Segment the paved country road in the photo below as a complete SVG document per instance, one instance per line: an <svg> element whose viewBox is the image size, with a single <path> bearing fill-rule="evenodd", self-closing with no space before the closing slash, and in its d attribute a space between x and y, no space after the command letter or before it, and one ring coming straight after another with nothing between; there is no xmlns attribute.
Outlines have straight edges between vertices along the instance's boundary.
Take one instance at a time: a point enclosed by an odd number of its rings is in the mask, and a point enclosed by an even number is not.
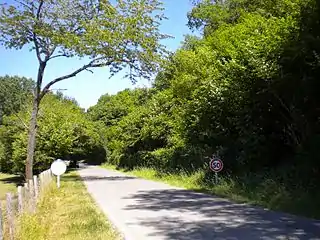
<svg viewBox="0 0 320 240"><path fill-rule="evenodd" d="M90 166L78 170L86 185L89 192L103 211L124 236L126 240L171 240L175 239L188 240L237 240L268 239L272 240L279 239L320 239L320 221L314 221L274 212L242 204L238 204L224 199L209 195L198 193L167 185L162 183L140 179L117 172L96 167Z"/></svg>

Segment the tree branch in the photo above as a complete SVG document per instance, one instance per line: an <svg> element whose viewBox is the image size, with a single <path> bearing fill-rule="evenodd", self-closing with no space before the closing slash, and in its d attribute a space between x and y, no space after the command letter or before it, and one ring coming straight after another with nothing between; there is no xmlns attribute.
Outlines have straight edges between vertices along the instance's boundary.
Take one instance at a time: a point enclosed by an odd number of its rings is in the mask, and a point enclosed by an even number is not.
<svg viewBox="0 0 320 240"><path fill-rule="evenodd" d="M93 71L89 69L84 69L87 71L91 72L93 75Z"/></svg>
<svg viewBox="0 0 320 240"><path fill-rule="evenodd" d="M96 63L95 65L95 62L103 59L103 57L101 57L93 60L87 64L78 69L73 72L69 74L55 79L48 83L43 89L40 94L40 101L48 91L52 85L53 85L61 81L69 78L74 77L81 72L85 70L88 70L88 68L94 68L106 66L112 64L113 60L111 60L107 62L101 63Z"/></svg>
<svg viewBox="0 0 320 240"><path fill-rule="evenodd" d="M20 4L29 10L34 14L34 8L32 8L23 2L18 0L14 0L15 2ZM32 2L32 7L34 7L33 3Z"/></svg>
<svg viewBox="0 0 320 240"><path fill-rule="evenodd" d="M37 15L36 16L38 21L40 19L40 15L42 6L43 6L44 0L40 0L40 3L37 11Z"/></svg>
<svg viewBox="0 0 320 240"><path fill-rule="evenodd" d="M46 63L50 60L56 57L62 56L60 55L54 56L52 57L53 54L56 49L57 46L52 46L54 47L50 50L48 50L48 51L45 58L44 62L46 62Z"/></svg>
<svg viewBox="0 0 320 240"><path fill-rule="evenodd" d="M36 36L35 32L34 31L33 29L33 41L35 45L35 47L37 58L40 64L43 62L41 58L41 56L38 42Z"/></svg>
<svg viewBox="0 0 320 240"><path fill-rule="evenodd" d="M62 57L68 57L68 55L64 54L57 54L59 55L52 56L48 58L48 61L55 58Z"/></svg>
<svg viewBox="0 0 320 240"><path fill-rule="evenodd" d="M36 53L38 60L40 64L44 62L42 60L41 58L40 49L36 34L34 28L33 30L33 39L35 46ZM39 6L37 10L37 14L36 17L38 21L40 18L41 9L43 5L44 1L42 0L41 0Z"/></svg>

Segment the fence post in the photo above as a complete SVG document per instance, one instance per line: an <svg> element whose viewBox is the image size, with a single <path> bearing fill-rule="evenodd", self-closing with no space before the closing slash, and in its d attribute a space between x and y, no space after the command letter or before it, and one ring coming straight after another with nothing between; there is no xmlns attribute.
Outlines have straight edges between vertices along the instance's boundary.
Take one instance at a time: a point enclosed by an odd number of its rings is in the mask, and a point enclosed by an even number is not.
<svg viewBox="0 0 320 240"><path fill-rule="evenodd" d="M39 192L41 192L42 194L43 188L43 173L42 171L39 175Z"/></svg>
<svg viewBox="0 0 320 240"><path fill-rule="evenodd" d="M38 184L38 179L36 175L32 178L34 178L34 193L35 201L37 201L39 193Z"/></svg>
<svg viewBox="0 0 320 240"><path fill-rule="evenodd" d="M52 179L52 174L50 169L48 170L49 178L49 183L51 183Z"/></svg>
<svg viewBox="0 0 320 240"><path fill-rule="evenodd" d="M44 173L44 181L45 187L47 185L48 181L48 174L47 169Z"/></svg>
<svg viewBox="0 0 320 240"><path fill-rule="evenodd" d="M7 211L7 215L9 231L9 239L12 240L14 239L14 216L12 204L12 195L11 193L7 193L6 196Z"/></svg>
<svg viewBox="0 0 320 240"><path fill-rule="evenodd" d="M1 240L5 239L3 237L3 221L2 206L2 201L0 201L0 240Z"/></svg>
<svg viewBox="0 0 320 240"><path fill-rule="evenodd" d="M24 182L24 189L23 187L24 193L24 204L25 206L24 205L25 210L29 209L30 205L29 207L30 200L29 202L29 189L27 181L25 184Z"/></svg>
<svg viewBox="0 0 320 240"><path fill-rule="evenodd" d="M28 182L24 183L24 188L26 192L28 189L28 183L26 183Z"/></svg>
<svg viewBox="0 0 320 240"><path fill-rule="evenodd" d="M29 195L31 208L31 212L35 212L35 202L34 193L34 189L33 180L31 179L29 179Z"/></svg>
<svg viewBox="0 0 320 240"><path fill-rule="evenodd" d="M47 183L48 185L50 181L50 177L48 169L46 172L47 178Z"/></svg>
<svg viewBox="0 0 320 240"><path fill-rule="evenodd" d="M23 200L22 191L22 187L20 186L18 186L18 213L21 214L23 210Z"/></svg>

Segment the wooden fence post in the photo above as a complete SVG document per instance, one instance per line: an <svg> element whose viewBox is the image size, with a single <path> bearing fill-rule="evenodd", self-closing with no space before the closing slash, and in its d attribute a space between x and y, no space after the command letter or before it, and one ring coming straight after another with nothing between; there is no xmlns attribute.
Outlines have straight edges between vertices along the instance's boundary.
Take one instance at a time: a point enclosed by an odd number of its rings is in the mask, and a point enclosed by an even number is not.
<svg viewBox="0 0 320 240"><path fill-rule="evenodd" d="M24 187L25 191L28 190L28 183L24 183Z"/></svg>
<svg viewBox="0 0 320 240"><path fill-rule="evenodd" d="M47 169L44 173L44 185L46 186L48 182L48 178Z"/></svg>
<svg viewBox="0 0 320 240"><path fill-rule="evenodd" d="M49 184L50 180L49 171L47 169L46 173L46 177L47 179L46 183L47 182L46 184Z"/></svg>
<svg viewBox="0 0 320 240"><path fill-rule="evenodd" d="M7 215L9 231L9 239L12 240L14 239L14 216L13 209L12 204L13 206L12 199L12 195L11 193L7 193L6 196L7 211Z"/></svg>
<svg viewBox="0 0 320 240"><path fill-rule="evenodd" d="M24 194L24 206L25 210L28 210L30 206L29 205L29 189L27 181L25 184L24 182L24 189L23 187L24 192L23 190Z"/></svg>
<svg viewBox="0 0 320 240"><path fill-rule="evenodd" d="M51 183L52 177L51 172L52 171L48 170L49 182L50 183Z"/></svg>
<svg viewBox="0 0 320 240"><path fill-rule="evenodd" d="M33 180L29 179L29 198L30 202L31 212L35 212L35 206L34 191Z"/></svg>
<svg viewBox="0 0 320 240"><path fill-rule="evenodd" d="M39 175L39 192L42 193L43 189L43 175L42 171Z"/></svg>
<svg viewBox="0 0 320 240"><path fill-rule="evenodd" d="M23 202L22 187L20 186L18 186L18 213L21 214L23 210Z"/></svg>
<svg viewBox="0 0 320 240"><path fill-rule="evenodd" d="M33 182L34 186L34 196L36 201L37 201L39 193L39 190L38 185L39 187L38 183L38 179L36 175L34 177L34 184Z"/></svg>
<svg viewBox="0 0 320 240"><path fill-rule="evenodd" d="M0 201L0 240L3 240L4 239L3 228L3 224L4 226L3 221L2 206L2 201Z"/></svg>

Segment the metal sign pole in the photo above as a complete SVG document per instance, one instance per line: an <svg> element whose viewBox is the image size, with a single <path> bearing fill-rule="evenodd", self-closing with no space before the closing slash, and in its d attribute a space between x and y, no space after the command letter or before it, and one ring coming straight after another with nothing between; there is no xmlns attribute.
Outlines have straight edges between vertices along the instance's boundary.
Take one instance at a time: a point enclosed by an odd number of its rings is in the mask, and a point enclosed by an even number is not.
<svg viewBox="0 0 320 240"><path fill-rule="evenodd" d="M215 155L211 160L209 164L210 169L215 173L215 177L214 181L217 186L219 182L217 181L219 180L218 177L218 172L222 171L223 167L223 163L221 159L216 157Z"/></svg>
<svg viewBox="0 0 320 240"><path fill-rule="evenodd" d="M218 184L218 174L219 173L215 172L215 184Z"/></svg>
<svg viewBox="0 0 320 240"><path fill-rule="evenodd" d="M57 175L57 187L60 188L60 175Z"/></svg>

